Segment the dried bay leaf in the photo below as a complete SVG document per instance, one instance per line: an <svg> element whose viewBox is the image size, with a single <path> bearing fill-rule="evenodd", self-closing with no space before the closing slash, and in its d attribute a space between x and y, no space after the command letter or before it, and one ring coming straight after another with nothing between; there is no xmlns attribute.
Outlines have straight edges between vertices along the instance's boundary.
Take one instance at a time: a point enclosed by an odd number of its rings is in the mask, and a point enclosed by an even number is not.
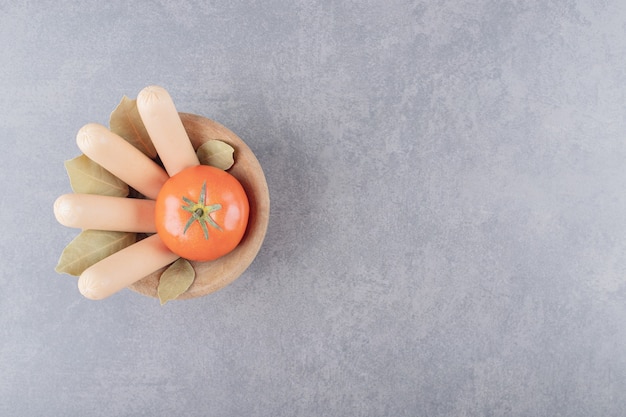
<svg viewBox="0 0 626 417"><path fill-rule="evenodd" d="M121 101L111 114L109 124L110 130L114 133L122 137L146 155L152 159L156 158L157 152L141 118L136 105L136 100L123 96Z"/></svg>
<svg viewBox="0 0 626 417"><path fill-rule="evenodd" d="M78 276L87 268L101 260L136 242L136 233L93 230L84 230L66 246L61 255L55 270L59 273L66 273L71 275Z"/></svg>
<svg viewBox="0 0 626 417"><path fill-rule="evenodd" d="M175 299L186 291L192 284L195 278L195 271L189 261L183 258L179 258L164 271L160 277L157 292L162 306L169 301Z"/></svg>
<svg viewBox="0 0 626 417"><path fill-rule="evenodd" d="M108 196L126 197L129 193L129 189L128 185L85 155L82 155L65 162L65 167L67 171L72 189L76 193L96 194Z"/></svg>
<svg viewBox="0 0 626 417"><path fill-rule="evenodd" d="M204 143L198 148L197 153L198 158L201 164L216 167L223 170L228 170L234 163L234 148L230 145L220 140L212 139Z"/></svg>

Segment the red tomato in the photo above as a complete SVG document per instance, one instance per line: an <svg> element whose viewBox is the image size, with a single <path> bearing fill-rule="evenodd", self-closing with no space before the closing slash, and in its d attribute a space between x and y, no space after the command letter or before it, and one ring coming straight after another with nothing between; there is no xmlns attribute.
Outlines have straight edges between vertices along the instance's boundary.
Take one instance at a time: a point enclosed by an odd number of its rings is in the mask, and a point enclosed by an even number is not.
<svg viewBox="0 0 626 417"><path fill-rule="evenodd" d="M198 165L186 169L168 179L157 196L155 212L156 229L159 236L171 251L186 259L196 261L208 261L216 259L230 252L239 244L247 227L249 212L249 203L243 187L235 177L223 170L205 165Z"/></svg>

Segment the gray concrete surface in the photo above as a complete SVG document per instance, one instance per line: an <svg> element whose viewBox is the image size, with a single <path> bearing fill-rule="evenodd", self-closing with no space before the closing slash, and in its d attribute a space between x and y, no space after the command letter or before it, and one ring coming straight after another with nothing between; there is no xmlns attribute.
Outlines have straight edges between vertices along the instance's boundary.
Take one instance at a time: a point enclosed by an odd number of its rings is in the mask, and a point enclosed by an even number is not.
<svg viewBox="0 0 626 417"><path fill-rule="evenodd" d="M617 0L497 1L478 0L256 1L74 1L0 2L0 171L2 180L0 252L0 416L626 416L626 3ZM150 83L168 88L180 110L212 117L234 130L252 147L264 167L271 192L272 214L267 239L257 259L241 278L222 291L203 298L160 306L158 302L127 290L99 303L81 298L74 278L54 273L57 257L76 231L57 225L52 212L53 199L70 190L62 162L78 155L74 134L86 122L104 123L122 95L134 96Z"/></svg>

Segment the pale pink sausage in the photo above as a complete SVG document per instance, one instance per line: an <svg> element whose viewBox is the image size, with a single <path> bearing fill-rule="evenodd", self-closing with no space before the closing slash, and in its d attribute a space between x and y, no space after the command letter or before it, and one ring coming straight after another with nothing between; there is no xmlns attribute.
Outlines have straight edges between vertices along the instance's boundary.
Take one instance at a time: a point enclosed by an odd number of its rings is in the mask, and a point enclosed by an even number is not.
<svg viewBox="0 0 626 417"><path fill-rule="evenodd" d="M87 298L95 300L103 299L112 295L159 269L175 261L179 256L168 250L159 237L155 234L121 250L91 266L84 271L79 278L78 283L79 291Z"/></svg>
<svg viewBox="0 0 626 417"><path fill-rule="evenodd" d="M137 96L137 107L145 127L151 138L168 174L172 176L189 167L198 165L199 161L183 125L176 108L169 94L164 88L157 86L151 86L144 88Z"/></svg>
<svg viewBox="0 0 626 417"><path fill-rule="evenodd" d="M84 154L129 185L150 199L156 199L158 193L165 182L169 177L163 169L131 144L102 125L90 123L80 129L76 137L77 144Z"/></svg>
<svg viewBox="0 0 626 417"><path fill-rule="evenodd" d="M156 229L154 216L155 204L153 200L114 197L88 194L66 194L58 197L54 204L54 212L57 219L63 226L85 229L132 232L154 233Z"/></svg>

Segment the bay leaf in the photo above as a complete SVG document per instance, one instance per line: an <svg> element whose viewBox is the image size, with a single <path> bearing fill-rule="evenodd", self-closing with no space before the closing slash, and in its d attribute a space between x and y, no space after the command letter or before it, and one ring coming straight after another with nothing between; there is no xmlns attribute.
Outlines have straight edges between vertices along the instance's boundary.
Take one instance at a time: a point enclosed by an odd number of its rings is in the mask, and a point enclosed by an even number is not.
<svg viewBox="0 0 626 417"><path fill-rule="evenodd" d="M101 260L136 242L136 233L93 230L84 230L66 246L61 255L55 270L59 273L66 273L71 275L78 276L87 268Z"/></svg>
<svg viewBox="0 0 626 417"><path fill-rule="evenodd" d="M211 139L204 143L198 148L197 153L198 158L201 164L216 167L223 170L228 170L234 163L234 148L230 145L223 141L215 139Z"/></svg>
<svg viewBox="0 0 626 417"><path fill-rule="evenodd" d="M113 111L110 116L109 125L111 131L116 134L122 137L146 155L152 159L156 158L157 152L153 143L147 131L138 111L135 99L131 99L124 95L118 105Z"/></svg>
<svg viewBox="0 0 626 417"><path fill-rule="evenodd" d="M67 171L72 189L76 193L96 194L108 196L126 197L129 193L129 189L128 185L101 166L83 154L75 158L65 162L65 167Z"/></svg>
<svg viewBox="0 0 626 417"><path fill-rule="evenodd" d="M192 284L195 278L195 271L189 261L183 258L179 258L164 271L160 277L157 292L161 305L163 305L169 301L175 299L186 291Z"/></svg>

